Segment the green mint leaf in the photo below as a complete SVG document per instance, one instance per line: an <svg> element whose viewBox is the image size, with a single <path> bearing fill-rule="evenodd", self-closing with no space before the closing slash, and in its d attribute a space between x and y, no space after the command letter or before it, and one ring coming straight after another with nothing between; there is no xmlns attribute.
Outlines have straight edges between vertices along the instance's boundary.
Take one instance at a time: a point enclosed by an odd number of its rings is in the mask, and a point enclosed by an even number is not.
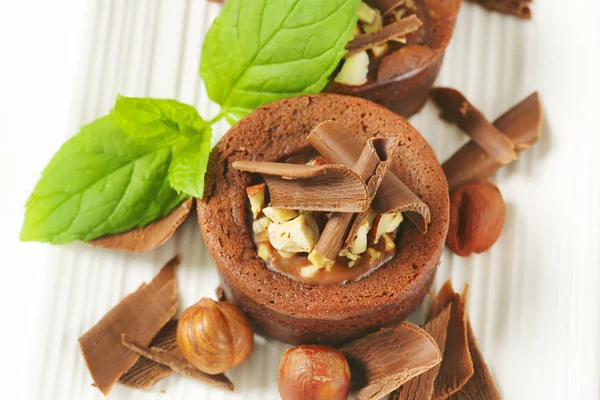
<svg viewBox="0 0 600 400"><path fill-rule="evenodd" d="M55 243L64 243L79 239L89 240L143 226L167 214L189 196L185 193L179 194L171 187L168 177L173 160L174 149L169 146L146 145L135 141L118 127L116 118L107 115L83 127L80 133L66 142L48 164L27 203L25 218L20 239L27 241L43 241Z"/></svg>
<svg viewBox="0 0 600 400"><path fill-rule="evenodd" d="M195 108L189 105L173 100L145 98L138 98L119 96L111 114L118 120L119 128L136 140L148 143L164 144L177 142L182 136L192 138L202 133L208 124L200 116Z"/></svg>
<svg viewBox="0 0 600 400"><path fill-rule="evenodd" d="M346 52L344 48L351 36L357 19L356 12L360 0L228 0L206 36L203 48L200 73L205 82L209 97L223 107L228 120L233 121L259 106L283 98L320 92Z"/></svg>
<svg viewBox="0 0 600 400"><path fill-rule="evenodd" d="M186 142L185 147L175 153L175 157L169 171L169 180L172 186L176 191L185 193L198 198L202 198L204 189L204 177L206 170L211 148L211 127L206 127L202 135L198 135Z"/></svg>
<svg viewBox="0 0 600 400"><path fill-rule="evenodd" d="M203 120L194 107L172 100L145 98L136 98L119 96L111 114L117 119L119 128L128 134L135 140L148 145L163 146L172 145L176 150L169 172L169 180L173 188L179 193L184 193L199 198L203 196L204 177L210 151L211 131L209 123Z"/></svg>

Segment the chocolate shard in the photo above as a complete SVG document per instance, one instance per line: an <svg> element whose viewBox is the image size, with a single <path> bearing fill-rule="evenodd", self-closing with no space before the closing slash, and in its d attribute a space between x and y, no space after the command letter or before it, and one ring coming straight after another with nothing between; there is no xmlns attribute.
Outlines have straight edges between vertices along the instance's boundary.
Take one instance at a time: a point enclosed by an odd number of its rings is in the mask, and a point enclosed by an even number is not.
<svg viewBox="0 0 600 400"><path fill-rule="evenodd" d="M377 80L384 81L409 73L416 74L435 60L440 52L433 50L427 45L408 45L385 56L380 62L377 74Z"/></svg>
<svg viewBox="0 0 600 400"><path fill-rule="evenodd" d="M521 152L535 143L540 137L542 118L542 111L538 93L535 92L510 109L494 121L493 125L506 135L513 143L517 152ZM487 179L503 165L488 154L477 144L472 139L450 157L442 166L444 172L447 178L450 190L464 184Z"/></svg>
<svg viewBox="0 0 600 400"><path fill-rule="evenodd" d="M501 397L487 366L479 349L470 321L468 324L468 338L469 350L471 355L474 368L474 373L472 377L461 389L453 395L448 398L451 400L499 400Z"/></svg>
<svg viewBox="0 0 600 400"><path fill-rule="evenodd" d="M398 7L405 3L405 0L364 0L370 6L379 9L384 15L389 13Z"/></svg>
<svg viewBox="0 0 600 400"><path fill-rule="evenodd" d="M390 400L427 400L432 398L433 394L435 381L441 365L437 365L431 369L407 382L398 389L390 396ZM452 305L449 304L434 318L423 326L423 329L430 334L437 344L441 354L444 354L446 343L447 329L451 314Z"/></svg>
<svg viewBox="0 0 600 400"><path fill-rule="evenodd" d="M225 390L230 391L234 391L234 384L224 374L212 375L207 374L195 368L186 361L181 353L172 351L167 351L157 347L148 348L126 334L122 334L122 342L123 346L132 351L153 361L169 367L173 371L185 376L195 379L203 383Z"/></svg>
<svg viewBox="0 0 600 400"><path fill-rule="evenodd" d="M466 312L465 303L468 289L466 285L462 294L455 293L451 281L447 281L440 290L432 305L428 321L432 321L451 304L451 315L449 320L443 359L435 381L432 400L445 399L460 390L474 374L474 369L469 350L467 335L468 318Z"/></svg>
<svg viewBox="0 0 600 400"><path fill-rule="evenodd" d="M532 0L469 0L472 2L478 3L483 7L491 11L495 11L516 16L520 18L529 20L532 16L529 6Z"/></svg>
<svg viewBox="0 0 600 400"><path fill-rule="evenodd" d="M390 40L402 37L418 30L422 23L416 15L412 15L385 26L378 31L370 34L366 34L358 36L350 41L346 46L347 56L350 56L375 47L386 43Z"/></svg>
<svg viewBox="0 0 600 400"><path fill-rule="evenodd" d="M397 138L370 138L364 147L353 169L367 184L367 190L370 204L375 196L382 180L388 169L399 142ZM354 216L354 223L350 224L353 216L346 213L334 213L328 221L316 245L316 251L330 260L335 260L341 249L350 245L362 221L368 213L368 209Z"/></svg>
<svg viewBox="0 0 600 400"><path fill-rule="evenodd" d="M368 209L370 202L367 186L360 176L346 166L329 164L322 166L282 163L247 161L237 161L232 164L235 169L242 171L261 174L269 188L270 206L281 208L304 210L334 212L361 212Z"/></svg>
<svg viewBox="0 0 600 400"><path fill-rule="evenodd" d="M429 370L439 364L441 360L440 352L433 338L426 332L417 326L407 322L403 322L397 326L389 328L384 328L348 344L340 349L346 355L351 371L351 392L359 400L379 399L390 393L409 380Z"/></svg>
<svg viewBox="0 0 600 400"><path fill-rule="evenodd" d="M435 88L430 93L432 98L441 110L440 117L449 122L456 125L461 129L490 156L496 161L502 164L507 164L515 160L517 156L513 142L505 135L488 121L483 114L468 101L464 95L457 90L450 88L441 87Z"/></svg>
<svg viewBox="0 0 600 400"><path fill-rule="evenodd" d="M119 378L119 383L137 389L148 389L162 379L172 374L172 369L164 365L155 362L147 358L142 356L136 362L128 371ZM151 348L155 347L160 348L166 351L175 351L178 349L176 341L176 333L178 320L170 320L150 343Z"/></svg>
<svg viewBox="0 0 600 400"><path fill-rule="evenodd" d="M116 250L126 251L134 253L142 253L147 252L163 244L174 234L177 229L188 217L193 204L194 198L189 198L181 203L178 207L172 210L168 215L145 226L114 235L106 236L90 241L93 246Z"/></svg>
<svg viewBox="0 0 600 400"><path fill-rule="evenodd" d="M429 208L399 179L389 170L384 175L371 205L378 213L395 212L403 212L407 217L422 233L426 232L431 219ZM344 165L351 168L355 165L359 158L363 149L361 144L350 131L334 121L325 121L314 128L306 140L330 163Z"/></svg>
<svg viewBox="0 0 600 400"><path fill-rule="evenodd" d="M78 339L84 359L92 377L99 389L104 395L108 395L110 391L121 375L134 365L138 359L139 355L124 348L121 343L121 333L133 336L142 344L147 345L177 312L177 285L175 269L179 264L179 258L176 256L165 265L154 279L147 285L143 284L139 289L123 299L114 307L94 326Z"/></svg>

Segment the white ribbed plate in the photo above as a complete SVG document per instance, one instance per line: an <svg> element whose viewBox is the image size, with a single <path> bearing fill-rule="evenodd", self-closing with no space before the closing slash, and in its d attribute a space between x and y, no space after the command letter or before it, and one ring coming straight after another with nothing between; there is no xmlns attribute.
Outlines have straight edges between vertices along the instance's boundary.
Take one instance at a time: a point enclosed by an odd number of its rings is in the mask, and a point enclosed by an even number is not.
<svg viewBox="0 0 600 400"><path fill-rule="evenodd" d="M600 217L598 138L600 131L594 118L598 111L599 31L598 6L578 1L536 0L532 22L486 12L468 2L464 5L437 84L460 88L491 120L535 89L540 91L546 113L543 136L539 143L494 177L507 203L508 215L502 237L489 253L462 259L445 251L434 285L435 290L450 277L457 287L471 283L468 311L486 359L505 399L595 399L600 393L599 233ZM150 279L170 256L180 252L183 262L178 274L182 309L204 296L213 296L218 281L213 262L193 216L167 244L147 255L136 256L78 245L53 248L31 245L45 260L38 327L31 335L34 343L27 387L31 399L99 399L78 348L77 339L122 297ZM221 7L203 0L90 0L84 23L81 58L67 136L76 133L79 126L109 111L117 94L173 98L195 105L205 119L216 115L217 107L209 102L197 71L204 34ZM228 394L174 374L149 391L138 391L117 385L109 397L116 399L277 399L276 375L279 358L286 346L260 337L248 362L228 373L238 391ZM466 140L462 133L440 121L430 103L412 122L428 139L442 161ZM228 129L223 122L216 129L217 139ZM48 148L44 153L48 160L55 148ZM27 132L32 140L43 132Z"/></svg>

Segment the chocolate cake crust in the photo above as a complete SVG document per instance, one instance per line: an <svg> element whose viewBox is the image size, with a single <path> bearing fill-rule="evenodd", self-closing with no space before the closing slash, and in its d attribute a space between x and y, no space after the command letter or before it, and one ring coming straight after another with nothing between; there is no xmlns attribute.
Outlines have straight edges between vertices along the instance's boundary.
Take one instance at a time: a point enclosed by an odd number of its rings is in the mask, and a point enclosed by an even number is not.
<svg viewBox="0 0 600 400"><path fill-rule="evenodd" d="M207 177L205 199L198 202L198 220L208 247L216 262L227 299L242 307L262 331L278 339L292 343L323 342L336 344L345 342L365 332L404 318L416 308L429 289L443 248L448 226L448 189L445 177L431 147L405 119L377 104L359 98L330 94L321 94L283 100L261 107L243 119L223 137L212 152ZM397 241L397 254L385 265L359 281L340 286L306 286L269 269L257 254L246 212L247 202L245 187L251 184L252 175L234 170L230 165L236 160L277 161L310 147L305 138L317 124L334 119L356 134L357 140L364 142L374 136L399 136L400 144L390 169L430 207L432 219L427 234L423 235L409 222L404 223Z"/></svg>

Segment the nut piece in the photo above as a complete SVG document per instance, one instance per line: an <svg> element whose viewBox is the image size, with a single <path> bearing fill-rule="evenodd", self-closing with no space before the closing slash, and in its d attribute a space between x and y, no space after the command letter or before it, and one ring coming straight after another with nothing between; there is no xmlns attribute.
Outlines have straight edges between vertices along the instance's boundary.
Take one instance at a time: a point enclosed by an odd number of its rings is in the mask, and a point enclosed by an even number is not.
<svg viewBox="0 0 600 400"><path fill-rule="evenodd" d="M395 231L403 220L402 212L394 212L392 213L379 214L375 219L372 227L369 233L369 241L375 244L377 244L381 236L385 233L389 233Z"/></svg>
<svg viewBox="0 0 600 400"><path fill-rule="evenodd" d="M377 215L375 211L371 210L363 220L358 228L356 236L350 245L349 248L350 251L355 254L361 254L365 252L367 248L367 236L370 230L376 215Z"/></svg>
<svg viewBox="0 0 600 400"><path fill-rule="evenodd" d="M357 12L358 19L361 23L370 24L374 24L377 14L377 10L372 8L364 2L361 2L358 7Z"/></svg>
<svg viewBox="0 0 600 400"><path fill-rule="evenodd" d="M271 250L269 245L265 243L259 243L257 246L257 252L258 256L266 262L270 260L271 258Z"/></svg>
<svg viewBox="0 0 600 400"><path fill-rule="evenodd" d="M396 247L394 240L387 234L383 234L382 237L384 239L385 245L385 250L386 252L390 252L395 251Z"/></svg>
<svg viewBox="0 0 600 400"><path fill-rule="evenodd" d="M366 51L362 51L351 56L346 59L340 71L333 81L346 85L359 86L364 84L368 81L367 77L369 65L369 57Z"/></svg>
<svg viewBox="0 0 600 400"><path fill-rule="evenodd" d="M279 208L269 207L265 207L262 211L271 221L276 222L284 222L292 219L299 215L298 211L294 210Z"/></svg>
<svg viewBox="0 0 600 400"><path fill-rule="evenodd" d="M305 277L306 278L311 278L315 276L321 269L320 267L313 265L307 265L309 266L302 267L300 271L301 276Z"/></svg>
<svg viewBox="0 0 600 400"><path fill-rule="evenodd" d="M321 254L315 249L314 249L308 254L308 259L315 267L320 268L325 268L329 271L333 265L335 261L327 258Z"/></svg>
<svg viewBox="0 0 600 400"><path fill-rule="evenodd" d="M253 222L252 227L254 233L257 234L264 232L267 228L270 223L270 220L266 217L262 217L257 219Z"/></svg>
<svg viewBox="0 0 600 400"><path fill-rule="evenodd" d="M446 244L450 250L460 256L468 256L474 252L479 253L486 251L495 243L501 232L505 218L505 205L501 193L495 185L487 180L463 185L455 188L450 194L450 214L449 229Z"/></svg>
<svg viewBox="0 0 600 400"><path fill-rule="evenodd" d="M378 59L381 58L389 52L391 51L391 50L390 46L386 43L383 44L372 48L371 47L371 51L374 57Z"/></svg>
<svg viewBox="0 0 600 400"><path fill-rule="evenodd" d="M378 9L372 9L375 13L373 18L371 22L365 22L361 21L360 26L361 24L362 29L365 34L369 34L377 32L382 29L383 25L383 21L381 13Z"/></svg>
<svg viewBox="0 0 600 400"><path fill-rule="evenodd" d="M317 345L304 345L287 350L282 357L279 365L278 376L278 388L282 400L299 400L303 399L320 400L343 400L347 398L350 386L350 372L348 363L343 353L329 346Z"/></svg>
<svg viewBox="0 0 600 400"><path fill-rule="evenodd" d="M228 369L239 365L247 359L252 350L254 342L254 335L247 316L237 307L227 302L217 302L208 298L203 298L199 302L185 310L180 317L177 327L177 343L180 350L189 363L199 370L212 375L222 373Z"/></svg>
<svg viewBox="0 0 600 400"><path fill-rule="evenodd" d="M278 250L295 253L304 252L309 252L314 248L319 236L319 229L315 220L309 214L303 214L290 221L284 222L275 222L270 224L268 228L269 239L272 246Z"/></svg>
<svg viewBox="0 0 600 400"><path fill-rule="evenodd" d="M253 216L256 219L264 207L265 197L265 192L266 186L263 182L263 184L254 185L246 188L246 192L249 199Z"/></svg>

